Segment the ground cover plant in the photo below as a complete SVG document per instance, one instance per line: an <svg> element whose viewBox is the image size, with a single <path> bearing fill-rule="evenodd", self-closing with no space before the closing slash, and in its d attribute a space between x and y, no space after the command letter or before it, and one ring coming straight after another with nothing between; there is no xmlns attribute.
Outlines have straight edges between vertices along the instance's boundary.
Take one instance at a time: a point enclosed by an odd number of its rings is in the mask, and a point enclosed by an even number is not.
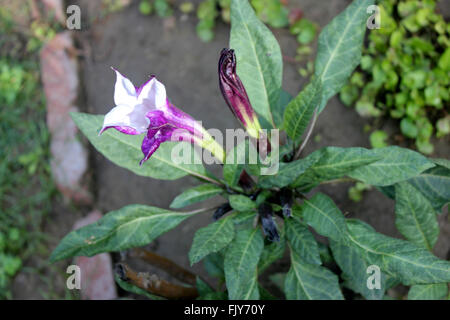
<svg viewBox="0 0 450 320"><path fill-rule="evenodd" d="M450 132L449 97L450 43L450 26L440 14L436 13L436 1L432 0L421 1L381 0L379 4L381 19L381 28L370 32L367 45L364 49L360 67L352 76L348 84L342 90L339 97L347 106L354 105L358 113L364 117L372 117L378 120L383 117L392 118L398 121L400 130L404 137L414 140L416 148L422 153L430 154L435 150L430 140L433 136L444 139ZM372 134L371 140L374 147L384 146L388 137L386 132L376 129Z"/></svg>
<svg viewBox="0 0 450 320"><path fill-rule="evenodd" d="M114 97L115 107L105 115L74 113L72 119L95 148L114 163L139 175L157 179L176 180L190 174L202 183L176 196L169 210L146 205L132 204L108 213L97 222L69 233L51 254L52 261L79 256L91 256L104 252L126 252L165 267L188 286L179 286L149 274L136 272L123 262L116 265L116 280L123 289L155 299L166 298L229 299L271 299L275 297L259 282L261 273L288 252L291 269L285 274L277 275L286 299L342 299L350 297L362 297L366 299L384 299L387 289L400 284L410 286L408 299L447 299L450 279L450 263L436 257L431 252L439 234L437 217L449 201L450 162L445 159L430 159L414 151L394 146L376 149L325 147L308 154L304 151L318 117L325 109L328 100L340 91L360 61L368 14L366 9L375 3L371 0L355 0L320 32L313 78L295 98L282 90L282 57L280 47L271 32L258 18L248 1L232 0L230 45L218 55L218 82L227 105L246 130L247 139L227 150L213 132L206 129L169 100L171 88L167 88L153 76L141 86L134 86L131 80L117 70ZM315 190L322 183L345 181L349 179L376 187L388 197L395 199L396 226L405 239L392 238L375 231L371 226L359 220L346 218L329 196ZM213 222L197 231L188 254L191 264L202 262L210 275L219 278L219 285L214 286L160 257L140 248L191 217L199 214L210 214ZM223 197L223 203L216 207L180 211L184 207L201 202L215 196ZM222 163L223 173L221 177L215 176L202 162ZM203 151L200 161L192 150ZM324 237L320 242L312 231ZM256 162L250 159L256 153ZM338 268L329 268L334 263Z"/></svg>

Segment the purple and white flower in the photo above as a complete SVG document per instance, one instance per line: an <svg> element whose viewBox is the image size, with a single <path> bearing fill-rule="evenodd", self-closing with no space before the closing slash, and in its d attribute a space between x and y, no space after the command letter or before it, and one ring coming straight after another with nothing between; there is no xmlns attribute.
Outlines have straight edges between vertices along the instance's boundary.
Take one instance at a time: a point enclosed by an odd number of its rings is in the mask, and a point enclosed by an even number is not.
<svg viewBox="0 0 450 320"><path fill-rule="evenodd" d="M133 135L146 134L141 147L144 157L140 162L140 166L151 157L154 152L158 149L161 143L168 141L186 141L192 143L196 143L212 152L220 161L223 161L224 155L223 149L215 141L202 126L189 115L178 109L167 99L165 86L157 80L155 76L151 76L149 80L139 87L135 87L130 80L114 69L117 77L115 85L114 100L116 106L109 112L105 116L103 126L99 134L101 134L106 130L112 128L126 134Z"/></svg>

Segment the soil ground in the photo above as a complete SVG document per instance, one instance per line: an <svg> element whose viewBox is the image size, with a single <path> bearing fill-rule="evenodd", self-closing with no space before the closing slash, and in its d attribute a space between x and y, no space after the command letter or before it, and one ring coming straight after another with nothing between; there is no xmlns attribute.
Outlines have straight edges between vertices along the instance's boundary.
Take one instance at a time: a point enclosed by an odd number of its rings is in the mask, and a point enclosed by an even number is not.
<svg viewBox="0 0 450 320"><path fill-rule="evenodd" d="M113 106L113 91L115 76L110 67L115 67L130 78L136 85L145 81L150 74L155 74L165 85L170 99L177 106L203 122L205 128L217 128L221 130L239 127L224 102L218 87L217 64L221 49L228 46L229 26L219 21L214 40L209 43L202 43L195 33L197 18L193 15L181 17L178 11L173 18L163 20L155 15L148 17L140 14L135 1L128 8L92 25L88 29L78 32L78 39L85 55L82 60L81 81L85 101L79 106L82 111L97 114L106 114ZM196 183L194 179L184 178L175 182L154 180L140 177L115 165L91 148L91 166L96 194L96 207L105 213L132 203L146 204L167 208L177 194ZM367 121L360 118L354 110L347 108L335 97L329 101L327 108L320 116L314 134L321 139L312 139L306 150L305 154L324 146L369 147L368 135L363 133L363 128ZM348 184L338 184L319 188L325 193L332 197L340 209L349 217L359 218L367 222L380 232L390 236L401 237L394 226L394 203L375 190L367 192L360 203L353 202L347 197ZM155 252L173 260L182 266L189 267L187 254L195 231L211 222L211 215L202 214L188 220L170 232L160 237L151 247ZM313 0L290 0L290 6L302 8L305 17L318 23L321 27L325 25L352 1L346 0L320 1ZM283 88L294 95L301 89L306 81L297 72L299 66L285 62ZM450 225L447 211L440 216L441 234L434 251L440 258L445 258L450 247ZM279 42L284 56L294 57L297 45L295 39L285 30L273 30ZM449 141L440 141L436 149L435 157L450 158ZM92 1L79 1L83 14L87 12L88 16L94 16L96 8ZM193 271L205 275L202 264L193 265ZM63 223L57 234L69 231L71 224ZM67 215L71 212L58 212L53 223L63 220L59 215ZM387 130L395 131L391 124L386 123Z"/></svg>

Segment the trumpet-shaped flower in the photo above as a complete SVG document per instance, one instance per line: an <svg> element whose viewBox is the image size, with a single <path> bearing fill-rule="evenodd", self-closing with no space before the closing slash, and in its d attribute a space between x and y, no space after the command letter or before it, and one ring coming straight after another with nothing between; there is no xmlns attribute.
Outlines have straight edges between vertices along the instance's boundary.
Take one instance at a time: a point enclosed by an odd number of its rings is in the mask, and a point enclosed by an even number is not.
<svg viewBox="0 0 450 320"><path fill-rule="evenodd" d="M236 58L233 49L225 49L222 50L219 62L218 70L219 74L219 84L223 97L233 113L246 129L249 135L254 138L259 138L261 130L257 115L252 107L244 86L236 72Z"/></svg>
<svg viewBox="0 0 450 320"><path fill-rule="evenodd" d="M191 143L195 143L208 150L222 162L224 158L224 151L202 126L189 115L178 109L167 99L166 94L165 86L153 76L149 80L139 87L135 87L131 81L115 70L117 79L115 84L114 101L116 105L112 110L105 115L103 127L100 132L101 135L105 130L113 128L123 133L131 135L146 134L141 147L144 157L140 163L141 165L151 157L154 152L158 149L161 143L168 141L186 141Z"/></svg>

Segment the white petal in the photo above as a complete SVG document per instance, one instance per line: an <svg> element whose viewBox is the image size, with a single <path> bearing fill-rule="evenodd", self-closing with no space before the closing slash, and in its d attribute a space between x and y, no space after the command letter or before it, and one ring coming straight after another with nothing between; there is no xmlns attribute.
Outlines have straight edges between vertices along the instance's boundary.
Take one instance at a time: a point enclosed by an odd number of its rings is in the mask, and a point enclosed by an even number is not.
<svg viewBox="0 0 450 320"><path fill-rule="evenodd" d="M119 105L114 108L109 112L105 116L104 121L103 128L119 126L129 127L135 129L139 133L146 133L149 123L149 119L145 117L147 110L143 105L138 105L132 108L126 105Z"/></svg>
<svg viewBox="0 0 450 320"><path fill-rule="evenodd" d="M122 75L116 70L115 71L117 76L115 85L114 100L116 105L126 105L133 106L136 102L136 90L134 86L131 81Z"/></svg>
<svg viewBox="0 0 450 320"><path fill-rule="evenodd" d="M145 84L142 89L137 99L138 104L143 104L152 109L158 109L161 107L166 105L166 93L165 86L155 78L153 78Z"/></svg>

